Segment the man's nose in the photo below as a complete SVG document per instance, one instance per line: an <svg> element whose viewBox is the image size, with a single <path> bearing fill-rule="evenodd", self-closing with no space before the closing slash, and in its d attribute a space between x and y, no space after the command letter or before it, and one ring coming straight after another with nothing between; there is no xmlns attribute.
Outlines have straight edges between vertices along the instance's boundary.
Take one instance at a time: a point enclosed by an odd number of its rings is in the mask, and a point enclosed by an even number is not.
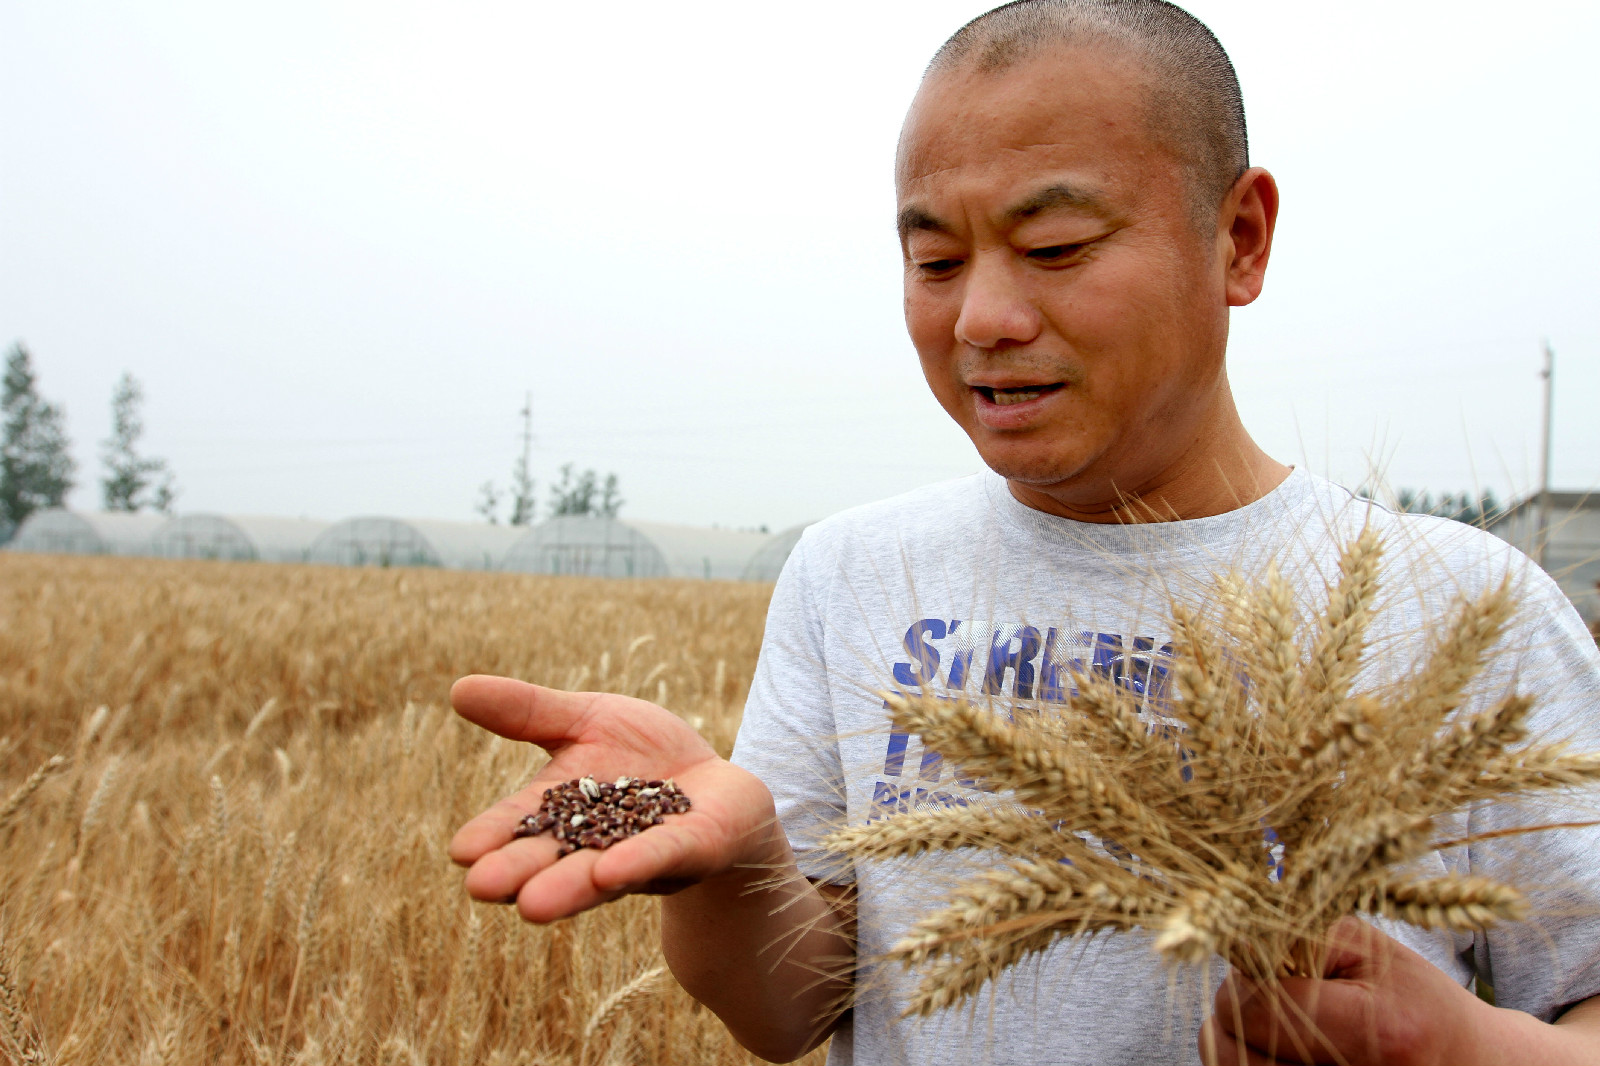
<svg viewBox="0 0 1600 1066"><path fill-rule="evenodd" d="M1041 328L1041 315L1015 274L1014 264L1003 254L974 257L969 263L962 299L962 309L955 326L955 336L959 342L981 349L992 349L1006 343L1028 343L1037 337Z"/></svg>

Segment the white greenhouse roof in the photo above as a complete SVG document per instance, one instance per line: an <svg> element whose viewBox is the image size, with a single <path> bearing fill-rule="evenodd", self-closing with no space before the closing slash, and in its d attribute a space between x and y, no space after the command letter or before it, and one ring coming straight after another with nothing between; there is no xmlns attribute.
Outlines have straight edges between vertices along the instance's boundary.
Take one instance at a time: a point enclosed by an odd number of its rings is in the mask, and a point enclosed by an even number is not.
<svg viewBox="0 0 1600 1066"><path fill-rule="evenodd" d="M476 570L499 569L507 550L525 534L525 529L481 523L465 523L426 519L401 519L385 517L360 517L347 519L326 528L311 545L306 559L311 562L347 565L432 566Z"/></svg>
<svg viewBox="0 0 1600 1066"><path fill-rule="evenodd" d="M775 581L804 531L812 523L803 523L784 530L772 536L768 543L761 547L749 561L742 576L745 580L760 581Z"/></svg>
<svg viewBox="0 0 1600 1066"><path fill-rule="evenodd" d="M587 515L555 517L533 527L506 555L504 569L535 573L615 577L677 577L711 579L740 579L752 556L772 538L770 534L681 526Z"/></svg>
<svg viewBox="0 0 1600 1066"><path fill-rule="evenodd" d="M82 554L150 555L152 534L170 520L167 515L146 513L102 512L81 512L62 509L50 509L33 513L20 527L8 547L11 551Z"/></svg>
<svg viewBox="0 0 1600 1066"><path fill-rule="evenodd" d="M153 553L164 557L285 562L305 562L308 558L311 546L318 536L329 527L329 523L307 519L198 513L174 518L153 535Z"/></svg>

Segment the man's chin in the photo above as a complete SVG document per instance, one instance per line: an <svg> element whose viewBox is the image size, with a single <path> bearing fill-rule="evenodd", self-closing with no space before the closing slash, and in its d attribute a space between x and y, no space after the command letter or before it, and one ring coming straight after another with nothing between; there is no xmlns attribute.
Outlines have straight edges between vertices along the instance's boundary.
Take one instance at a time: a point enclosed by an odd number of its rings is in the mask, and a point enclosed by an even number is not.
<svg viewBox="0 0 1600 1066"><path fill-rule="evenodd" d="M1058 457L1040 457L986 454L979 452L985 463L994 472L1012 483L1040 489L1061 486L1069 483L1083 472L1083 464L1070 462Z"/></svg>

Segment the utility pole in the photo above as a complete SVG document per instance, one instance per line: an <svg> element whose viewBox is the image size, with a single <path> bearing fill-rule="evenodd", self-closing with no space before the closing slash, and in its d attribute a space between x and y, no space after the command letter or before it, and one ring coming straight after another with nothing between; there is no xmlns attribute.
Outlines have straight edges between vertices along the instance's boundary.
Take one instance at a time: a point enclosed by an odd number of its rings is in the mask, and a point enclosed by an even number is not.
<svg viewBox="0 0 1600 1066"><path fill-rule="evenodd" d="M1547 338L1543 343L1544 365L1541 375L1544 381L1543 444L1541 467L1540 489L1534 559L1542 567L1545 562L1550 522L1550 472L1552 452L1552 427L1554 354Z"/></svg>
<svg viewBox="0 0 1600 1066"><path fill-rule="evenodd" d="M525 403L520 413L522 420L522 449L520 460L515 466L512 474L511 491L512 500L509 524L515 526L531 525L534 513L533 483L530 475L532 435L532 421L531 390L525 396Z"/></svg>
<svg viewBox="0 0 1600 1066"><path fill-rule="evenodd" d="M531 458L532 426L531 419L532 415L531 404L531 390L525 393L525 405L521 412L523 423L523 439L522 468L525 470L529 469Z"/></svg>

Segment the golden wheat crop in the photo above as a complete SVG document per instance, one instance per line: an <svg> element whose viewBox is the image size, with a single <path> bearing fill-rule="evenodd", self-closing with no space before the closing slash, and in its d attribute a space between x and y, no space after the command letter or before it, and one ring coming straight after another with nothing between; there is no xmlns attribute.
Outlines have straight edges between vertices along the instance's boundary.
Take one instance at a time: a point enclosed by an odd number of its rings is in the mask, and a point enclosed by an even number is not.
<svg viewBox="0 0 1600 1066"><path fill-rule="evenodd" d="M543 754L464 725L446 707L447 685L460 674L482 672L649 697L686 716L726 755L757 653L769 590L766 586L56 557L0 554L0 1056L38 1063L441 1063L743 1063L753 1061L659 969L656 902L633 898L544 929L523 924L510 909L470 903L443 849L459 824L530 777Z"/></svg>

